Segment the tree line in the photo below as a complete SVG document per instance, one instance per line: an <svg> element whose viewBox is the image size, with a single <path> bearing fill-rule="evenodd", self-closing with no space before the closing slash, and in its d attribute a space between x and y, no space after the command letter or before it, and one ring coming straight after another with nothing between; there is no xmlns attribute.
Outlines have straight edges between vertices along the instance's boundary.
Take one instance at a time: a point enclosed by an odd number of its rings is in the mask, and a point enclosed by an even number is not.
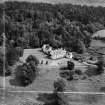
<svg viewBox="0 0 105 105"><path fill-rule="evenodd" d="M89 47L91 41L91 37L93 33L97 31L105 28L105 8L103 7L92 7L83 6L68 4L55 4L55 5L44 3L36 3L16 2L5 2L5 6L6 16L5 15L6 20L5 24L6 30L6 35L10 43L12 42L13 46L15 47L20 46L23 48L34 48L41 47L43 44L48 43L54 47L54 48L63 47L69 50L75 51L79 53L82 53L85 49Z"/></svg>

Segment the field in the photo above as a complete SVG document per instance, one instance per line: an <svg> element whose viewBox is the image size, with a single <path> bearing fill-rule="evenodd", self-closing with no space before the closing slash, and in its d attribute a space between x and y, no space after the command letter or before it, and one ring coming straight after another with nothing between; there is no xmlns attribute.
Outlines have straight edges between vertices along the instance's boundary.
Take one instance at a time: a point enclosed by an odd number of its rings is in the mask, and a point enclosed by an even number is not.
<svg viewBox="0 0 105 105"><path fill-rule="evenodd" d="M53 82L58 78L60 78L60 74L62 71L62 69L60 68L67 67L67 63L68 59L64 58L56 60L52 60L47 57L46 54L42 53L40 48L36 49L26 49L24 52L23 58L20 59L24 62L28 55L35 55L40 61L41 63L42 59L44 64L40 64L39 67L40 74L32 84L26 87L20 87L16 80L14 80L14 76L12 76L6 77L6 88L11 91L48 91L53 91ZM66 90L68 92L102 92L104 91L105 93L105 73L104 73L100 75L94 75L94 69L92 70L91 68L90 70L87 68L91 67L90 68L94 67L92 65L88 65L84 63L82 63L78 61L72 60L75 64L75 69L81 70L85 75L85 73L89 74L84 76L86 77L80 77L78 80L66 81L67 85ZM46 61L48 61L48 63L46 66ZM84 78L86 79L83 79Z"/></svg>
<svg viewBox="0 0 105 105"><path fill-rule="evenodd" d="M24 87L20 86L16 80L14 79L14 75L8 76L5 79L6 90L5 93L5 101L3 99L3 91L1 88L0 93L0 105L4 103L5 102L6 104L7 105L35 105L39 103L44 103L47 101L49 101L47 97L48 93L52 92L54 90L53 85L54 81L58 78L62 78L59 76L63 69L61 68L66 67L67 67L67 62L69 59L64 58L56 60L52 60L47 57L46 54L43 53L40 48L36 49L26 49L24 50L24 54L22 58L21 59L20 57L21 61L25 62L25 60L27 57L27 56L31 55L31 54L36 56L40 61L40 63L43 59L43 64L41 64L38 66L40 74L38 76L33 83L26 87ZM105 92L105 72L100 75L94 75L94 66L92 65L87 64L83 62L75 61L77 60L72 60L75 64L75 69L81 70L84 74L87 73L88 75L84 77L81 76L79 79L71 80L73 81L68 81L65 79L67 85L66 87L66 91L64 92L77 92L77 93L65 93L65 95L67 95L69 102L72 105L105 105L105 95L101 94L101 93ZM94 50L98 51L94 48L98 48L98 50L99 52L105 52L104 48L103 46L103 51L99 51L101 50L100 47L94 46L94 47L92 46L93 49L91 49L92 54L96 56L97 54ZM3 77L0 77L0 88L4 87L3 86ZM19 61L12 69L14 70L16 67L16 66L20 64ZM48 61L48 64L46 64L46 61ZM99 94L97 94L95 93L99 92ZM81 92L86 92L86 93L83 93ZM87 91L89 93L87 94ZM90 67L91 69L88 68ZM94 92L95 94L93 94Z"/></svg>

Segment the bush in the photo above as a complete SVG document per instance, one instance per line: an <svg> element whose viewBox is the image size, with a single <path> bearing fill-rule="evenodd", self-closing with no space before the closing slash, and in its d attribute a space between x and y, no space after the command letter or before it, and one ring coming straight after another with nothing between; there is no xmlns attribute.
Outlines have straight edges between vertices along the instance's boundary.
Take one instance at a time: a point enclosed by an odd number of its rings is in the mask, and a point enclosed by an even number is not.
<svg viewBox="0 0 105 105"><path fill-rule="evenodd" d="M35 79L38 73L38 69L37 69L36 65L33 65L35 64L31 62L31 63L26 64L28 63L26 63L22 65L17 67L15 74L16 76L16 80L19 80L17 81L21 84L19 85L26 86L32 83Z"/></svg>
<svg viewBox="0 0 105 105"><path fill-rule="evenodd" d="M103 64L104 66L104 64L102 60L99 60L96 65L97 65L97 74L100 74L104 72Z"/></svg>
<svg viewBox="0 0 105 105"><path fill-rule="evenodd" d="M63 79L59 79L59 78L55 81L54 82L54 88L55 90L53 91L57 92L61 92L65 91L65 88L66 84L64 80Z"/></svg>
<svg viewBox="0 0 105 105"><path fill-rule="evenodd" d="M82 75L82 71L80 70L75 70L75 74L80 75Z"/></svg>
<svg viewBox="0 0 105 105"><path fill-rule="evenodd" d="M39 60L34 56L33 55L29 55L26 60L27 63L31 62L35 62L33 63L37 66L39 64Z"/></svg>
<svg viewBox="0 0 105 105"><path fill-rule="evenodd" d="M46 104L44 105L71 105L69 103L68 96L65 94L61 92L62 93L54 93L53 92L54 96L53 102Z"/></svg>
<svg viewBox="0 0 105 105"><path fill-rule="evenodd" d="M66 79L69 81L73 80L73 75L75 74L70 73L68 78Z"/></svg>
<svg viewBox="0 0 105 105"><path fill-rule="evenodd" d="M73 62L69 61L67 62L68 68L69 70L73 70L75 65L74 64Z"/></svg>
<svg viewBox="0 0 105 105"><path fill-rule="evenodd" d="M85 46L84 42L78 39L79 40L75 40L72 42L72 46L71 46L73 51L74 51L80 54L84 53L86 49Z"/></svg>

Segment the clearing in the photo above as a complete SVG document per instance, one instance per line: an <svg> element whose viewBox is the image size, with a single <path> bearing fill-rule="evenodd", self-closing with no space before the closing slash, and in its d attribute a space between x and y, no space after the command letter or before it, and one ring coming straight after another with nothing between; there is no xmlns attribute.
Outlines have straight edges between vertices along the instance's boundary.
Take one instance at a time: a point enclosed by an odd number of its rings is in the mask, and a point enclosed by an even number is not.
<svg viewBox="0 0 105 105"><path fill-rule="evenodd" d="M26 58L30 55L35 55L40 61L41 63L42 59L44 64L40 64L39 66L40 72L40 74L32 84L26 87L23 87L19 86L17 82L15 81L13 76L10 76L6 77L6 88L11 91L53 91L53 84L54 80L55 80L60 77L59 73L62 71L60 70L62 67L66 67L67 65L67 63L68 59L64 58L56 60L52 60L47 57L49 56L47 56L42 52L40 48L36 49L25 49L24 53L23 58L20 59L24 61L25 61ZM105 73L102 74L97 76L86 77L86 79L82 79L70 81L67 81L67 86L66 91L73 92L73 91L78 92L99 92L104 91L105 93ZM77 61L73 60L73 61L75 64L75 69L78 69L85 72L87 69L88 67L89 66L83 63L81 63ZM48 64L46 64L46 61L48 61Z"/></svg>

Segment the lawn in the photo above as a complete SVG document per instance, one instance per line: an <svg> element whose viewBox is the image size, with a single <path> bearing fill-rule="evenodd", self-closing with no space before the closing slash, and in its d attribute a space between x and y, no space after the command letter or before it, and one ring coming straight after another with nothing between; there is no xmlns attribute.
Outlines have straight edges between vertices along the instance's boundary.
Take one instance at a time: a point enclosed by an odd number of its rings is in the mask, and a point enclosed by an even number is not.
<svg viewBox="0 0 105 105"><path fill-rule="evenodd" d="M40 73L39 75L32 84L26 87L19 86L19 84L15 81L13 76L10 76L6 77L6 88L11 91L48 91L46 92L51 91L53 91L53 84L54 80L55 80L61 76L59 75L61 71L60 69L63 67L67 67L67 63L68 59L64 58L56 60L52 60L47 57L43 52L42 53L40 48L37 49L28 49L27 51L27 48L24 52L23 58L20 59L24 61L25 61L25 60L28 56L29 55L31 54L36 56L40 61L43 60L44 62L48 61L49 63L47 65L44 63L45 64L41 64L37 67L39 67ZM74 91L79 92L100 92L100 91L102 87L104 92L105 90L104 91L105 85L105 74L103 73L102 75L87 77L85 78L87 79L82 79L70 81L66 81L67 83L66 91L69 92L76 92ZM78 69L84 72L87 70L88 65L85 64L74 60L73 61L75 64L75 69ZM89 70L88 72L90 72Z"/></svg>

